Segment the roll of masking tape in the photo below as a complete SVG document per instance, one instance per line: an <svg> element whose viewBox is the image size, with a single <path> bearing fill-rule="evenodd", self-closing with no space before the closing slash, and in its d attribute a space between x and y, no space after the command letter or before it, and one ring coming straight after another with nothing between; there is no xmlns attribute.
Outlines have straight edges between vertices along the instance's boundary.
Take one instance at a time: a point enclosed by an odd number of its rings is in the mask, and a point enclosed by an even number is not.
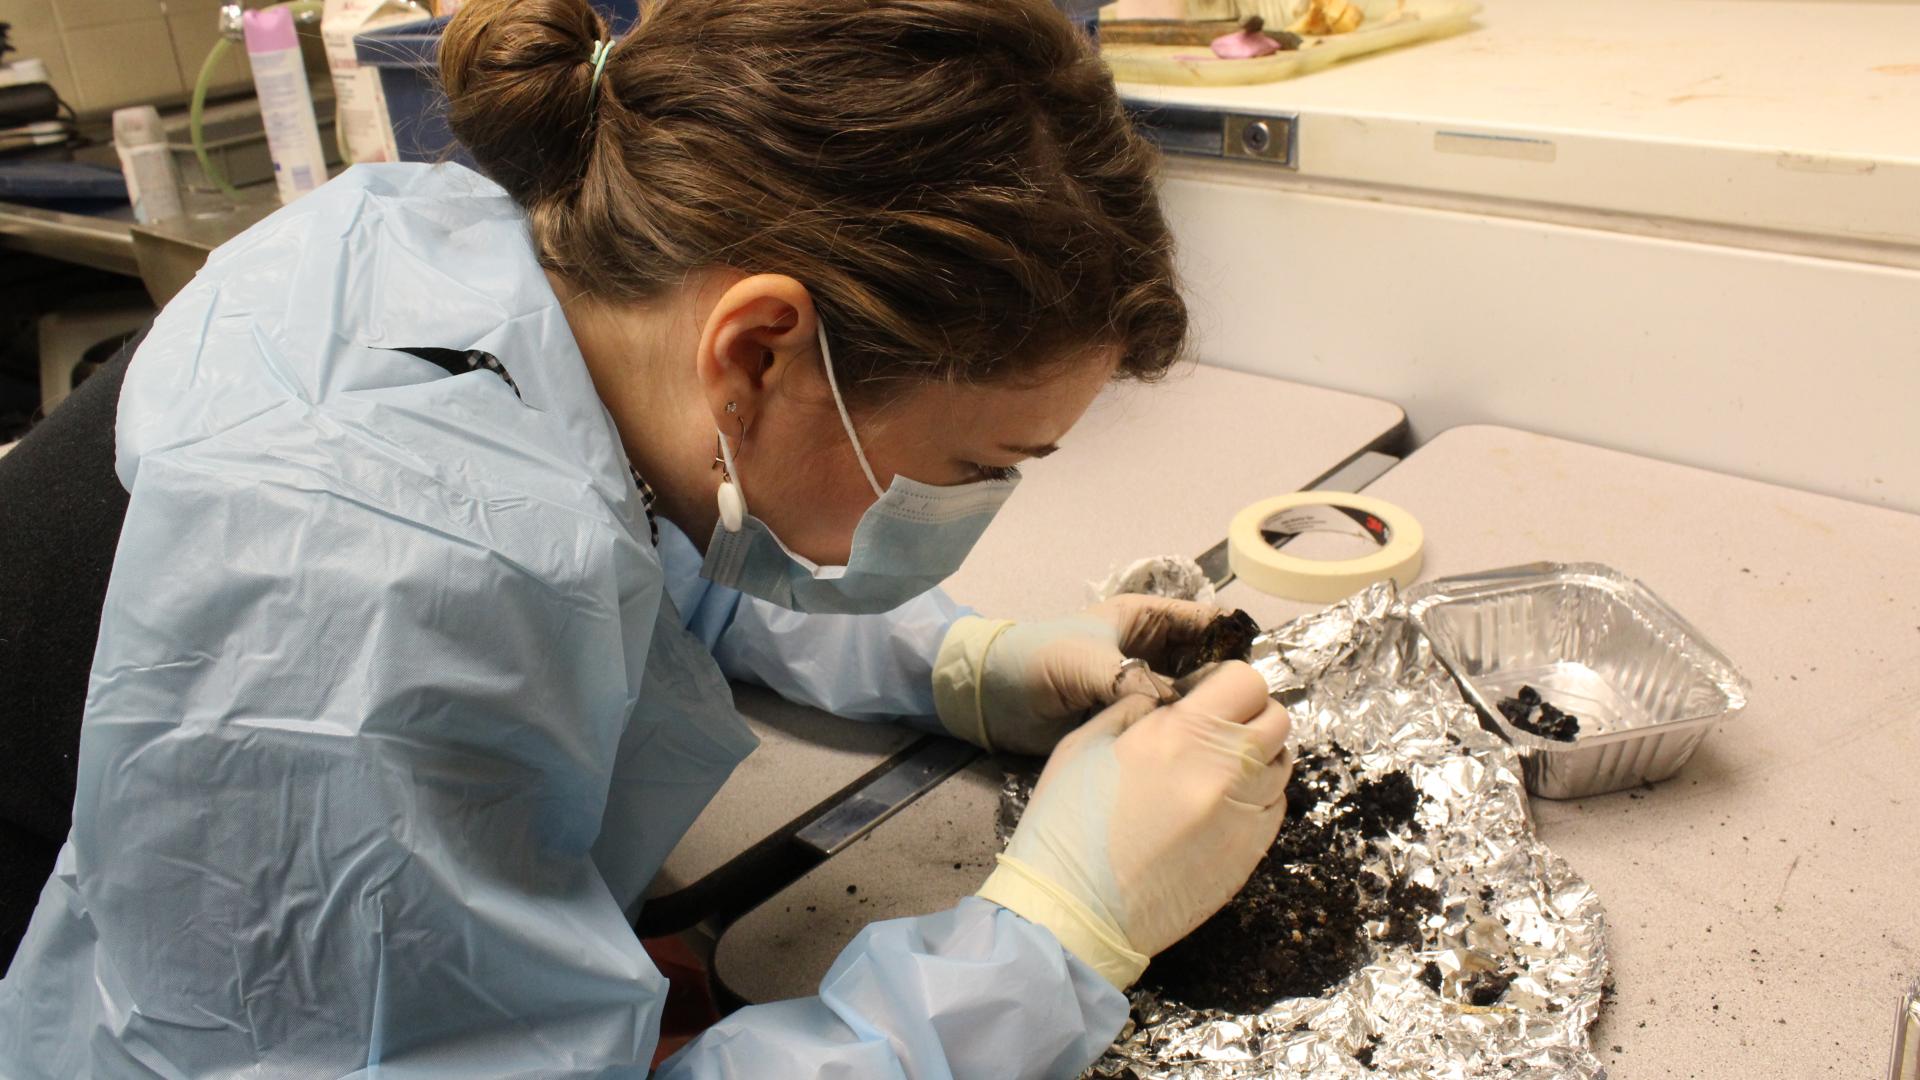
<svg viewBox="0 0 1920 1080"><path fill-rule="evenodd" d="M1379 499L1357 494L1314 491L1281 496L1248 506L1235 516L1228 529L1229 564L1234 574L1258 590L1285 598L1322 604L1337 601L1388 578L1404 589L1421 571L1424 539L1421 525L1405 510ZM1340 560L1315 559L1287 554L1280 546L1306 532L1329 532L1354 536L1377 548L1359 557Z"/></svg>

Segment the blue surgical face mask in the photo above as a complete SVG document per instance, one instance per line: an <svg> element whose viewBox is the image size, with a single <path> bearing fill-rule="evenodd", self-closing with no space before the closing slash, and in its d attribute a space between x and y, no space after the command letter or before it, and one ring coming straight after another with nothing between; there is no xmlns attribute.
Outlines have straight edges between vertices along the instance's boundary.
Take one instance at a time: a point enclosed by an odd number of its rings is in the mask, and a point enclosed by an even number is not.
<svg viewBox="0 0 1920 1080"><path fill-rule="evenodd" d="M766 524L746 511L744 492L725 431L719 437L721 455L733 492L722 491L723 513L706 551L701 575L712 581L796 611L823 613L878 613L895 608L932 588L957 570L983 531L1017 485L1018 476L947 486L927 485L899 475L882 491L865 455L840 392L823 329L818 342L838 413L861 467L877 497L858 522L846 566L822 567L790 551Z"/></svg>

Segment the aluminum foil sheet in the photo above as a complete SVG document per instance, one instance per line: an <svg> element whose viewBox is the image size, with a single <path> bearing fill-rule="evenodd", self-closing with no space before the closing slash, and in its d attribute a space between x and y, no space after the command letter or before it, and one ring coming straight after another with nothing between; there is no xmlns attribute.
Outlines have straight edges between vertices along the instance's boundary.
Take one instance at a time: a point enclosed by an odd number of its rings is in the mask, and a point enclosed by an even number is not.
<svg viewBox="0 0 1920 1080"><path fill-rule="evenodd" d="M1212 602L1215 597L1215 587L1205 571L1195 560L1182 556L1159 556L1140 559L1114 570L1104 581L1088 583L1089 594L1094 601L1103 601L1120 594L1138 594Z"/></svg>
<svg viewBox="0 0 1920 1080"><path fill-rule="evenodd" d="M1086 1075L1103 1080L1147 1080L1287 1077L1560 1080L1606 1076L1589 1049L1589 1029L1599 1010L1608 970L1604 915L1594 890L1532 833L1516 751L1482 727L1388 583L1261 635L1254 646L1253 663L1293 715L1296 748L1303 757L1334 741L1351 751L1340 784L1404 769L1424 796L1416 813L1419 836L1406 829L1379 842L1389 871L1436 890L1442 899L1419 948L1379 943L1387 928L1368 925L1374 959L1318 997L1283 999L1252 1015L1193 1009L1138 988L1131 994L1132 1018L1113 1047ZM1488 971L1513 976L1504 994L1490 1006L1470 1005L1463 981ZM1004 836L1023 807L1025 784L1010 777L1000 817Z"/></svg>

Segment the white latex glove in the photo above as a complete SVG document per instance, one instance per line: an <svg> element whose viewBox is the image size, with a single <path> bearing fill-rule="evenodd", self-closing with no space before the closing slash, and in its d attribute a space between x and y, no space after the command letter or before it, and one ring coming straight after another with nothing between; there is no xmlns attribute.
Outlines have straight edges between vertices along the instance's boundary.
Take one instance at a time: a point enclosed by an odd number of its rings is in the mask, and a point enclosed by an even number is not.
<svg viewBox="0 0 1920 1080"><path fill-rule="evenodd" d="M1170 646L1194 642L1221 610L1210 604L1138 595L1122 595L1063 619L1023 623L969 617L957 620L942 643L934 668L934 699L941 722L952 734L989 750L1044 755L1092 709L1108 705L1118 697L1117 682L1123 660L1137 657L1159 670Z"/></svg>
<svg viewBox="0 0 1920 1080"><path fill-rule="evenodd" d="M1181 701L1162 707L1146 696L1129 696L1063 739L1046 765L1025 814L979 895L1050 929L1063 945L1123 990L1137 978L1152 955L1184 937L1237 893L1272 843L1286 815L1285 788L1292 768L1288 713L1268 696L1263 679L1244 662L1225 663Z"/></svg>

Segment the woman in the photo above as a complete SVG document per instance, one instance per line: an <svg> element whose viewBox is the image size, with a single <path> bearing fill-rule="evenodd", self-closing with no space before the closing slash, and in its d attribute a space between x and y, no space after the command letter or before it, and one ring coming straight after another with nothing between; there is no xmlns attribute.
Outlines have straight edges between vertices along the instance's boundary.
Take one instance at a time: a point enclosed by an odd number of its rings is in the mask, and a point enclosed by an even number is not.
<svg viewBox="0 0 1920 1080"><path fill-rule="evenodd" d="M131 495L91 675L72 832L0 992L0 1071L10 1075L643 1076L665 988L628 926L649 877L753 740L729 704L729 673L853 716L924 715L982 745L1043 751L1110 697L1123 653L1152 658L1212 614L1201 606L1136 600L1054 623L1015 625L967 616L935 592L1014 485L1017 462L1050 451L1106 381L1164 372L1185 334L1146 148L1129 129L1106 74L1058 15L1036 0L661 0L636 31L612 43L584 0L472 0L447 29L440 56L453 129L491 182L453 165L356 168L227 245L159 318L128 371L118 419L118 472ZM980 893L947 912L871 926L841 955L816 998L741 1010L671 1059L665 1076L1068 1076L1087 1066L1125 1021L1124 986L1240 886L1284 816L1286 718L1249 668L1230 665L1177 704L1124 696L1059 743L1017 836Z"/></svg>

